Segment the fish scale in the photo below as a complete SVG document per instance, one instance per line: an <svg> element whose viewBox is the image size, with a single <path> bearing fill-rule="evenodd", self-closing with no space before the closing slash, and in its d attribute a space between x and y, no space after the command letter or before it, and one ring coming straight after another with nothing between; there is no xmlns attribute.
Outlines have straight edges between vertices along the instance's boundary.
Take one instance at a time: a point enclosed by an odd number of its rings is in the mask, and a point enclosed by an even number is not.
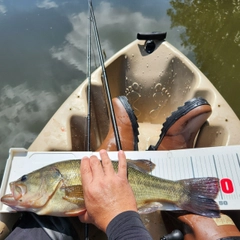
<svg viewBox="0 0 240 240"><path fill-rule="evenodd" d="M158 200L171 199L172 202L177 202L179 197L178 193L181 187L181 185L176 183L171 182L164 179L157 178L153 176L144 174L133 169L129 169L128 179L135 195L138 203L141 207L145 202L148 202L152 200ZM161 189L161 191L158 190Z"/></svg>

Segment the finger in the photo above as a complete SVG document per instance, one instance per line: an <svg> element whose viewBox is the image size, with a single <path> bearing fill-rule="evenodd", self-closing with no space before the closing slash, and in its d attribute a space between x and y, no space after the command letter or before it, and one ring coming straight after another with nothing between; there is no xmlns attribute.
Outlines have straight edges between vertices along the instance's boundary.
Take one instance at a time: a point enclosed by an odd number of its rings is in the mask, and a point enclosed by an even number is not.
<svg viewBox="0 0 240 240"><path fill-rule="evenodd" d="M127 176L127 162L126 157L124 151L120 150L118 153L118 157L119 161L118 166L118 175L123 178L126 178Z"/></svg>
<svg viewBox="0 0 240 240"><path fill-rule="evenodd" d="M106 175L115 173L114 172L114 171L112 163L110 159L106 150L103 149L99 151L101 159L102 160L102 164L105 176Z"/></svg>
<svg viewBox="0 0 240 240"><path fill-rule="evenodd" d="M81 161L80 167L81 179L83 186L86 186L87 183L92 181L92 171L90 165L90 159L87 157L83 157Z"/></svg>
<svg viewBox="0 0 240 240"><path fill-rule="evenodd" d="M100 161L97 157L93 155L93 156L90 157L90 166L92 171L93 179L95 178L99 178L103 177L104 174L102 166Z"/></svg>

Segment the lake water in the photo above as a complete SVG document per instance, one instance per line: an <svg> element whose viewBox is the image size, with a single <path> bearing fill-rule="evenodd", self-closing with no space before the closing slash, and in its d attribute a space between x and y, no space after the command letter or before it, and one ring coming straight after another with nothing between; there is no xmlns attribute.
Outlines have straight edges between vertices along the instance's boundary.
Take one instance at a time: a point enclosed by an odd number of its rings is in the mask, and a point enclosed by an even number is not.
<svg viewBox="0 0 240 240"><path fill-rule="evenodd" d="M87 0L57 0L0 0L0 165L0 174L2 175L9 148L14 147L28 147L35 138L52 115L67 97L86 77L86 68L88 20ZM214 0L210 1L200 0L185 1L149 0L120 0L93 1L98 27L103 48L108 58L120 49L135 39L137 32L166 31L168 41L190 58L211 81L240 118L240 97L239 93L240 85L240 59L240 30L239 26L240 16L240 0Z"/></svg>

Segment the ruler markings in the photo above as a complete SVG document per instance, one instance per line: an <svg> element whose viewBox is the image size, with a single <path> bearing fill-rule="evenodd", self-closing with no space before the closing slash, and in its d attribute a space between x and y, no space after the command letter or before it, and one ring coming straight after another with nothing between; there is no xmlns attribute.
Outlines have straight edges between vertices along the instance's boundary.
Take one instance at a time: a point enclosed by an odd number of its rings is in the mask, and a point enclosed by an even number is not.
<svg viewBox="0 0 240 240"><path fill-rule="evenodd" d="M181 164L179 165L179 171L181 172L181 179L188 178L189 172L189 168L187 168L187 166L185 157L181 157ZM184 171L181 171L180 169L184 169Z"/></svg>
<svg viewBox="0 0 240 240"><path fill-rule="evenodd" d="M182 178L189 178L189 174L191 177L191 169L189 168L189 164L187 164L188 162L185 157L182 157L182 163L181 167L186 170L184 172L182 175Z"/></svg>
<svg viewBox="0 0 240 240"><path fill-rule="evenodd" d="M204 163L203 167L204 165L204 170L203 174L207 174L205 175L210 176L210 170L209 172L210 167L209 169L210 164L206 155L204 157Z"/></svg>
<svg viewBox="0 0 240 240"><path fill-rule="evenodd" d="M229 171L231 175L230 175L227 173L228 175L227 176L232 176L231 182L232 180L233 182L233 186L235 181L234 166L235 165L230 164L234 162L232 161L235 159L231 159L231 154L228 155L226 155ZM236 196L233 191L233 194L229 195L229 198L236 199ZM235 185L234 187L234 191L236 189Z"/></svg>
<svg viewBox="0 0 240 240"><path fill-rule="evenodd" d="M235 158L234 156L236 155L232 154L231 153L232 161L231 161L233 164L233 168L234 172L232 172L233 174L232 173L233 179L233 184L235 184L234 193L235 191L235 199L239 198L238 197L237 193L237 189L240 185L240 181L239 172L237 166L238 168L238 164L237 160L238 161L237 157Z"/></svg>
<svg viewBox="0 0 240 240"><path fill-rule="evenodd" d="M208 160L211 166L211 176L213 177L217 177L214 165L214 161L213 163L212 159L210 154L208 157Z"/></svg>
<svg viewBox="0 0 240 240"><path fill-rule="evenodd" d="M167 157L166 161L167 159L166 164L166 170L165 170L167 175L169 179L169 170L168 164L169 166L169 160L168 162L169 159ZM165 174L165 176L166 176L166 175ZM167 174L167 173L168 173L168 174Z"/></svg>
<svg viewBox="0 0 240 240"><path fill-rule="evenodd" d="M161 174L162 169L162 164L161 163L162 159L160 157L159 159L153 158L152 160L156 166L155 167L153 171L152 172L153 174L157 176L161 176L162 178L162 172ZM161 167L158 167L158 165L161 166Z"/></svg>
<svg viewBox="0 0 240 240"><path fill-rule="evenodd" d="M195 177L198 177L199 176L199 172L200 166L198 166L200 161L200 156L196 156L194 160L195 160L194 163L194 167Z"/></svg>
<svg viewBox="0 0 240 240"><path fill-rule="evenodd" d="M199 172L201 168L201 164L198 164L201 162L201 158L199 155L196 160L195 158L195 177L199 177Z"/></svg>
<svg viewBox="0 0 240 240"><path fill-rule="evenodd" d="M199 176L197 177L202 177L202 175L204 172L204 156L202 156L199 163L200 164L199 171Z"/></svg>
<svg viewBox="0 0 240 240"><path fill-rule="evenodd" d="M204 177L206 173L207 176L211 176L209 174L208 167L206 167L210 164L209 163L206 158L206 156L203 156L203 175Z"/></svg>
<svg viewBox="0 0 240 240"><path fill-rule="evenodd" d="M222 159L221 163L223 164L223 169L222 167L223 171L223 177L224 177L228 176L227 172L229 168L227 170L226 165L228 158L227 160L223 154L221 156L221 161Z"/></svg>
<svg viewBox="0 0 240 240"><path fill-rule="evenodd" d="M170 174L169 163L169 158L167 158L166 165L166 173L168 173L167 177L168 175L168 178L170 178Z"/></svg>
<svg viewBox="0 0 240 240"><path fill-rule="evenodd" d="M183 156L183 163L181 168L179 168L184 170L187 169L187 172L189 170L187 164L186 160ZM186 171L182 171L184 175L185 172ZM184 178L186 178L185 176Z"/></svg>
<svg viewBox="0 0 240 240"><path fill-rule="evenodd" d="M167 166L163 163L166 161L166 157L165 160L163 157L161 160L161 175L159 175L163 178L167 178Z"/></svg>
<svg viewBox="0 0 240 240"><path fill-rule="evenodd" d="M169 178L169 169L168 164L169 166L169 163L168 159L169 161L168 157L165 162L165 168L166 166L165 173L165 178ZM163 159L163 163L164 165L164 161Z"/></svg>
<svg viewBox="0 0 240 240"><path fill-rule="evenodd" d="M197 177L198 175L198 168L199 156L195 156L193 163L194 169L194 177Z"/></svg>
<svg viewBox="0 0 240 240"><path fill-rule="evenodd" d="M182 179L184 177L184 173L180 170L182 167L182 165L183 161L181 155L178 159L178 162L176 166L176 169L179 173L179 179Z"/></svg>
<svg viewBox="0 0 240 240"><path fill-rule="evenodd" d="M188 172L188 178L194 178L193 172L192 171L192 167L190 163L191 161L191 156L189 156L188 159L188 167L189 165Z"/></svg>
<svg viewBox="0 0 240 240"><path fill-rule="evenodd" d="M160 175L163 179L164 178L166 177L164 173L166 173L166 171L165 167L163 163L164 163L164 158L161 159L161 163L160 167L161 166L160 171Z"/></svg>
<svg viewBox="0 0 240 240"><path fill-rule="evenodd" d="M212 178L213 177L217 177L216 172L214 166L214 162L212 160L211 155L208 155L208 162L209 162L211 166L210 170Z"/></svg>
<svg viewBox="0 0 240 240"><path fill-rule="evenodd" d="M238 160L239 161L237 153L236 154L236 161L234 161L235 159L233 153L232 155L235 172L235 175L237 179L237 186L240 186L240 178L238 166L240 166L237 164L239 164Z"/></svg>
<svg viewBox="0 0 240 240"><path fill-rule="evenodd" d="M225 173L224 177L227 178L227 176L231 176L229 174L230 171L231 173L231 166L230 168L231 164L230 166L229 161L228 155L224 156L226 155L223 155L223 162ZM226 199L230 200L234 195L232 194L225 194ZM227 190L228 189L228 185L226 185Z"/></svg>
<svg viewBox="0 0 240 240"><path fill-rule="evenodd" d="M164 175L163 174L165 169L164 169L163 165L164 167L163 163L163 159L164 160L162 157L161 159L157 159L156 163L157 165L158 160L160 164L158 164L162 167L158 168L159 170L159 177L160 175L163 179Z"/></svg>
<svg viewBox="0 0 240 240"><path fill-rule="evenodd" d="M167 167L166 164L164 164L166 160L166 158L164 159L163 157L161 160L161 175L160 176L164 178L166 178Z"/></svg>
<svg viewBox="0 0 240 240"><path fill-rule="evenodd" d="M161 163L162 169L161 167L162 171L162 175L160 175L164 177L162 178L167 178L167 166L163 163L166 161L163 161L167 159L162 158L162 162L161 160L162 164Z"/></svg>
<svg viewBox="0 0 240 240"><path fill-rule="evenodd" d="M221 165L220 170L222 174L221 178L226 178L228 175L228 173L227 173L229 169L229 167L227 170L226 165L227 160L223 154L221 154L220 160L221 158L220 163ZM229 197L230 195L223 192L224 199L229 200Z"/></svg>
<svg viewBox="0 0 240 240"><path fill-rule="evenodd" d="M197 162L197 177L201 177L202 175L202 169L203 165L202 167L203 163L202 164L203 160L202 156L199 156L199 158Z"/></svg>
<svg viewBox="0 0 240 240"><path fill-rule="evenodd" d="M219 178L217 167L216 162L215 156L213 155L212 155L214 166L217 178ZM223 199L222 191L220 187L220 189L219 194L221 199Z"/></svg>
<svg viewBox="0 0 240 240"><path fill-rule="evenodd" d="M179 176L180 172L178 167L177 167L179 163L179 157L175 158L173 159L175 159L174 164L174 179L175 181L177 177L177 173Z"/></svg>
<svg viewBox="0 0 240 240"><path fill-rule="evenodd" d="M168 169L170 170L168 170L170 174L170 178L173 179L174 179L174 174L175 176L174 172L175 173L174 158L172 158L168 160L169 166L168 164Z"/></svg>
<svg viewBox="0 0 240 240"><path fill-rule="evenodd" d="M177 166L179 159L178 157L174 158L172 160L172 167L174 170L172 178L173 178L175 181L178 173L179 176L179 170L178 172Z"/></svg>
<svg viewBox="0 0 240 240"><path fill-rule="evenodd" d="M175 165L176 172L178 172L178 175L181 180L182 177L182 171L180 171L180 168L182 160L180 157L178 157L176 162ZM176 180L176 179L177 177L178 176L174 176L176 177L174 180Z"/></svg>
<svg viewBox="0 0 240 240"><path fill-rule="evenodd" d="M173 158L173 167L174 171L173 175L173 179L176 180L177 174L179 175L179 171L177 167L179 163L179 158L177 157L178 158Z"/></svg>
<svg viewBox="0 0 240 240"><path fill-rule="evenodd" d="M229 169L227 173L227 177L233 182L233 189L234 189L233 193L228 195L229 199L236 199L236 193L235 195L236 186L234 186L237 182L235 171L234 163L234 159L231 158L232 154L228 153L230 154L226 155L227 160L228 160L226 168L228 168ZM228 177L228 176L232 176L233 177Z"/></svg>
<svg viewBox="0 0 240 240"><path fill-rule="evenodd" d="M236 153L237 161L238 159L238 165L240 169L240 160L238 154L239 153Z"/></svg>
<svg viewBox="0 0 240 240"><path fill-rule="evenodd" d="M206 165L205 156L203 155L201 163L201 171L202 169L201 175L204 176L207 172L206 170L205 172Z"/></svg>
<svg viewBox="0 0 240 240"><path fill-rule="evenodd" d="M168 170L170 174L170 178L173 179L174 178L174 174L173 174L175 170L173 166L174 166L174 162L173 164L174 160L173 158L172 158L168 160L168 164L169 162L168 166Z"/></svg>
<svg viewBox="0 0 240 240"><path fill-rule="evenodd" d="M215 160L218 170L218 174L219 178L222 178L223 176L223 170L222 172L223 168L221 163L222 163L221 159L222 160L218 154L217 156L217 163Z"/></svg>
<svg viewBox="0 0 240 240"><path fill-rule="evenodd" d="M180 162L178 166L180 168L178 168L180 173L179 178L181 179L186 177L184 177L185 173L185 170L184 172L180 169L185 169L185 160L182 156Z"/></svg>
<svg viewBox="0 0 240 240"><path fill-rule="evenodd" d="M177 172L178 170L179 176L179 178L182 179L183 175L182 176L182 171L179 170L181 169L180 166L181 168L182 158L177 158L176 166L175 167Z"/></svg>
<svg viewBox="0 0 240 240"><path fill-rule="evenodd" d="M211 172L212 168L207 166L211 166L211 161L210 163L209 158L208 154L205 158L205 162L207 162L205 164L207 176L211 176L209 177L213 176L212 174L212 170Z"/></svg>
<svg viewBox="0 0 240 240"><path fill-rule="evenodd" d="M204 171L206 166L205 164L206 164L205 160L205 156L203 155L201 163L201 176L204 176L206 173L206 171Z"/></svg>
<svg viewBox="0 0 240 240"><path fill-rule="evenodd" d="M199 172L198 177L202 177L202 174L204 174L204 156L201 156L199 163Z"/></svg>
<svg viewBox="0 0 240 240"><path fill-rule="evenodd" d="M192 171L193 178L195 178L195 173L193 164L193 160L191 156L190 158L190 162Z"/></svg>
<svg viewBox="0 0 240 240"><path fill-rule="evenodd" d="M177 170L179 174L179 178L182 179L183 175L182 177L182 171L180 171L181 168L182 158L178 158L177 160L178 160L176 164L176 170Z"/></svg>

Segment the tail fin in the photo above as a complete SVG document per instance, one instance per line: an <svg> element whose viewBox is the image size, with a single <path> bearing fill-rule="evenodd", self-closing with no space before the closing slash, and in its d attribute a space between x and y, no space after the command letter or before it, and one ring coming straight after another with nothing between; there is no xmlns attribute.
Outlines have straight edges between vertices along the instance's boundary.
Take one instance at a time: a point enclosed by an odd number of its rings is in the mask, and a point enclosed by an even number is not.
<svg viewBox="0 0 240 240"><path fill-rule="evenodd" d="M217 178L212 177L208 177L206 178L198 178L181 180L178 182L180 182L184 185L186 197L187 197L187 201L182 198L182 202L180 204L176 204L183 209L203 216L210 217L219 217L220 212L218 204L214 201L219 191L219 179Z"/></svg>

